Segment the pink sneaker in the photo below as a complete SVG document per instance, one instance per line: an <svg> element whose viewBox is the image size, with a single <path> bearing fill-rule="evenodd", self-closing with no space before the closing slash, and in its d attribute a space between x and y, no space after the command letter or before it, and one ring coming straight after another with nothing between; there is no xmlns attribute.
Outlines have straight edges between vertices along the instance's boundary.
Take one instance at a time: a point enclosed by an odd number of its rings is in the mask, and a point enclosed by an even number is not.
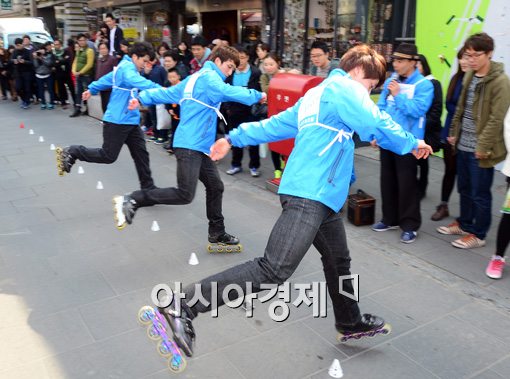
<svg viewBox="0 0 510 379"><path fill-rule="evenodd" d="M502 276L503 270L505 263L505 259L502 257L495 255L491 258L486 270L486 275L491 278L494 279L500 279Z"/></svg>

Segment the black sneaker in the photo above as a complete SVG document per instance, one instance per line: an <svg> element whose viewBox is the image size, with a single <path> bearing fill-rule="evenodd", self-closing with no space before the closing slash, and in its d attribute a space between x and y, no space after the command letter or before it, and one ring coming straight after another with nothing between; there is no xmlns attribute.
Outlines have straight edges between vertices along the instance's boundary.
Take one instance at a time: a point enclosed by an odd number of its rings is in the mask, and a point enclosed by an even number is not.
<svg viewBox="0 0 510 379"><path fill-rule="evenodd" d="M195 334L191 319L188 317L186 312L182 309L180 316L173 308L173 304L169 307L164 309L160 308L159 310L164 316L172 330L174 340L179 347L188 357L192 357L193 353L193 346L195 338Z"/></svg>
<svg viewBox="0 0 510 379"><path fill-rule="evenodd" d="M70 173L71 169L74 164L76 159L73 157L69 151L69 147L62 148L58 147L56 149L57 159L57 163L59 174L59 175L65 173L63 172Z"/></svg>
<svg viewBox="0 0 510 379"><path fill-rule="evenodd" d="M76 108L75 108L74 112L68 117L72 117L71 118L77 117L81 115L81 113L80 109Z"/></svg>
<svg viewBox="0 0 510 379"><path fill-rule="evenodd" d="M382 318L375 315L367 314L363 314L361 319L356 325L344 326L336 323L336 328L339 334L338 339L339 341L344 342L350 339L359 339L363 337L373 337L378 334L389 334L391 331L391 326L385 322Z"/></svg>
<svg viewBox="0 0 510 379"><path fill-rule="evenodd" d="M236 245L240 242L239 238L238 238L227 233L224 233L220 235L215 237L209 236L207 240L211 243L218 243L230 245Z"/></svg>
<svg viewBox="0 0 510 379"><path fill-rule="evenodd" d="M116 196L113 198L114 210L114 216L116 227L121 231L127 224L131 224L134 217L137 209L137 205L135 200L128 195L122 196Z"/></svg>

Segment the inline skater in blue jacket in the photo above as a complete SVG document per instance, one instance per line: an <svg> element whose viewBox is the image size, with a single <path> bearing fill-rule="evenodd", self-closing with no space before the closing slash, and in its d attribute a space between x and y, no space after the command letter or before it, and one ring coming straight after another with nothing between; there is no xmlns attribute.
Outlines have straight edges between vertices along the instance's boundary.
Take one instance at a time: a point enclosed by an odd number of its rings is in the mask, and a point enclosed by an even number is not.
<svg viewBox="0 0 510 379"><path fill-rule="evenodd" d="M401 154L413 152L417 158L426 158L433 149L397 124L371 101L368 93L384 81L386 64L383 57L365 44L351 49L341 58L340 69L334 70L322 84L310 90L294 106L279 114L263 121L242 124L223 139L219 139L211 148L211 159L218 160L227 154L231 146L240 147L295 137L295 144L282 178L279 193L283 210L271 233L263 256L213 275L183 289L186 301L172 303L168 301L158 304L169 321L176 341L186 354L191 355L195 336L191 320L199 314L211 310L211 304L224 305L226 298L225 289L233 285L239 286L246 295L248 287L253 294L261 291L262 284L282 284L291 276L310 247L314 245L321 255L328 291L333 304L336 328L342 340L390 333L390 328L381 317L369 314L361 314L355 297L340 294L339 277L350 275L350 257L340 210L346 199L353 166L354 143L351 137L355 131L365 141L376 139L381 146ZM201 287L201 295L205 302L196 302L191 306L186 303L196 296L196 289ZM349 279L343 283L343 293L356 294ZM236 291L230 291L227 298L232 301L237 297ZM218 296L212 302L213 284Z"/></svg>
<svg viewBox="0 0 510 379"><path fill-rule="evenodd" d="M137 95L138 91L144 89L159 88L159 85L142 77L140 73L152 53L152 45L140 42L134 44L130 50L130 56L125 55L117 67L111 72L90 84L87 91L83 92L82 96L83 100L88 100L90 96L107 89L113 89L103 120L103 146L99 148L90 148L80 145L74 145L63 148L57 148L57 162L59 175L64 175L64 171L69 173L76 160L97 163L111 164L116 161L123 145L126 144L134 161L140 183L141 189L150 189L155 187L151 174L148 151L143 133L139 126L140 118L139 109L127 110L128 102Z"/></svg>
<svg viewBox="0 0 510 379"><path fill-rule="evenodd" d="M137 100L133 100L131 107L136 108L141 103L145 105L180 103L180 122L175 134L173 145L177 163L177 187L136 191L128 195L114 197L114 206L116 225L119 230L131 223L137 209L158 204L178 205L189 204L194 198L198 180L204 183L206 190L206 210L209 223L209 242L231 245L239 245L239 239L225 232L224 219L222 212L222 198L224 187L216 166L209 156L210 148L215 141L217 117L223 118L219 110L222 101L234 101L249 105L265 100L265 94L255 90L226 84L224 80L232 74L239 62L239 53L233 47L220 47L215 49L201 70L187 78L177 85L169 88L150 90L141 92Z"/></svg>

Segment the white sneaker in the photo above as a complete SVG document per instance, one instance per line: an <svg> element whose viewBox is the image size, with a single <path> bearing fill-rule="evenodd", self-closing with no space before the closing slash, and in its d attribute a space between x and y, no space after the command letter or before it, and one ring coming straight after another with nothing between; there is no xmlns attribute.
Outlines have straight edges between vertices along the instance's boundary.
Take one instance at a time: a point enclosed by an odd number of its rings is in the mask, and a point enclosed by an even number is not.
<svg viewBox="0 0 510 379"><path fill-rule="evenodd" d="M241 167L237 167L233 166L228 170L225 172L229 175L234 175L240 172L242 172L242 168Z"/></svg>
<svg viewBox="0 0 510 379"><path fill-rule="evenodd" d="M259 177L260 175L260 171L256 168L250 168L250 173L252 177Z"/></svg>

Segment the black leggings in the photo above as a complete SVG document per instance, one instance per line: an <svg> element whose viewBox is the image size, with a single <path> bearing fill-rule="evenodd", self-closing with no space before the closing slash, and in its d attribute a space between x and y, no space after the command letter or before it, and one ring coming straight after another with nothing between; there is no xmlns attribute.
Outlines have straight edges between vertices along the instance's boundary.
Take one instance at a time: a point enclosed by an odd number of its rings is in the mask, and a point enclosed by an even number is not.
<svg viewBox="0 0 510 379"><path fill-rule="evenodd" d="M503 257L510 241L510 214L504 213L499 225L498 229L496 245L496 255ZM510 185L510 177L507 177L507 192ZM506 192L505 195L506 197Z"/></svg>
<svg viewBox="0 0 510 379"><path fill-rule="evenodd" d="M451 194L453 190L455 184L456 170L456 157L453 153L452 147L448 142L443 147L444 162L445 166L445 170L442 182L441 197L442 202L448 203Z"/></svg>

